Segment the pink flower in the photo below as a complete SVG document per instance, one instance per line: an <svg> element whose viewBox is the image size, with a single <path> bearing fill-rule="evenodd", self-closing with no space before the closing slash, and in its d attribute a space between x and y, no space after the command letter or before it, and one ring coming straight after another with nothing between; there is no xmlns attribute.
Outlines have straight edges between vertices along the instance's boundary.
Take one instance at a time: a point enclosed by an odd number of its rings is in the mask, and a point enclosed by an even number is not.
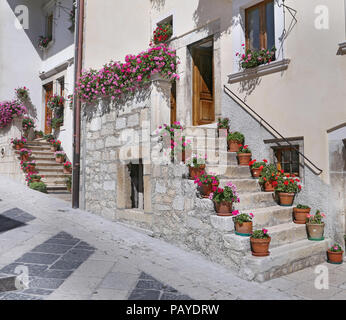
<svg viewBox="0 0 346 320"><path fill-rule="evenodd" d="M265 235L269 232L268 231L267 229L262 229L262 231Z"/></svg>

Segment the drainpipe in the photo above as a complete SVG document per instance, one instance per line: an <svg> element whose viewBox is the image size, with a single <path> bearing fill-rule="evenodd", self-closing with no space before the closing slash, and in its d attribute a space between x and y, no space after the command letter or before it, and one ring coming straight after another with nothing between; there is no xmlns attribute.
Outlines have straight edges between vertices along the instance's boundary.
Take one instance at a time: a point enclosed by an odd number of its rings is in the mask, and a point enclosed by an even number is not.
<svg viewBox="0 0 346 320"><path fill-rule="evenodd" d="M81 102L74 92L74 122L73 145L74 150L73 159L73 168L72 201L72 205L74 209L80 208L79 207L80 175L80 120ZM83 45L83 36L84 14L84 0L77 0L77 17L75 43L75 84L79 82L81 74L82 69Z"/></svg>

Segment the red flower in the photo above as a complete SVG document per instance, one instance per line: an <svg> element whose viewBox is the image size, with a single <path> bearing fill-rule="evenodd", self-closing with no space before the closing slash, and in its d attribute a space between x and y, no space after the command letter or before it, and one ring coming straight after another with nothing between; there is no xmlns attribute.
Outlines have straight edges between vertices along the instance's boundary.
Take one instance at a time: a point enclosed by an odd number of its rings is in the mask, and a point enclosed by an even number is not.
<svg viewBox="0 0 346 320"><path fill-rule="evenodd" d="M281 173L284 174L284 170L281 170Z"/></svg>
<svg viewBox="0 0 346 320"><path fill-rule="evenodd" d="M265 158L263 161L264 163L268 163L268 162Z"/></svg>
<svg viewBox="0 0 346 320"><path fill-rule="evenodd" d="M287 186L289 183L290 182L286 181L283 183Z"/></svg>

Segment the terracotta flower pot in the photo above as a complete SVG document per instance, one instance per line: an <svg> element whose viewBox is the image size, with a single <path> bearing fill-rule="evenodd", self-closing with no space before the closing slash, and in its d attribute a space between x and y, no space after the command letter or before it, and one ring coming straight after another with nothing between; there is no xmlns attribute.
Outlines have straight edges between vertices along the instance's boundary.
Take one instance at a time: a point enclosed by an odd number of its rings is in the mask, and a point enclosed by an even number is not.
<svg viewBox="0 0 346 320"><path fill-rule="evenodd" d="M293 208L294 219L294 223L299 224L306 224L307 218L307 214L309 214L311 210L310 208L306 209Z"/></svg>
<svg viewBox="0 0 346 320"><path fill-rule="evenodd" d="M37 183L41 181L41 179L32 179L32 180L33 183Z"/></svg>
<svg viewBox="0 0 346 320"><path fill-rule="evenodd" d="M255 256L262 257L271 255L270 254L269 250L269 246L271 239L271 237L269 237L265 239L256 239L251 237L250 239L252 252L252 255Z"/></svg>
<svg viewBox="0 0 346 320"><path fill-rule="evenodd" d="M42 136L37 134L36 133L35 138L38 139L42 138Z"/></svg>
<svg viewBox="0 0 346 320"><path fill-rule="evenodd" d="M342 264L343 262L343 251L338 252L334 252L330 250L328 250L327 253L328 258L328 262L334 264Z"/></svg>
<svg viewBox="0 0 346 320"><path fill-rule="evenodd" d="M324 228L325 224L324 223L320 224L316 224L306 223L308 234L308 236L309 240L318 241L324 240L323 233L324 235Z"/></svg>
<svg viewBox="0 0 346 320"><path fill-rule="evenodd" d="M238 141L228 140L228 148L229 150L227 151L232 152L238 152L240 148L240 144L242 144Z"/></svg>
<svg viewBox="0 0 346 320"><path fill-rule="evenodd" d="M64 157L56 157L56 159L55 159L57 163L63 163L64 161Z"/></svg>
<svg viewBox="0 0 346 320"><path fill-rule="evenodd" d="M251 222L244 222L241 224L237 222L236 221L235 226L236 233L237 235L246 236L250 236L253 230L253 223Z"/></svg>
<svg viewBox="0 0 346 320"><path fill-rule="evenodd" d="M200 165L198 168L192 167L189 166L189 179L192 180L193 180L197 177L198 179L202 174L202 173L205 169L206 166L204 165Z"/></svg>
<svg viewBox="0 0 346 320"><path fill-rule="evenodd" d="M259 178L261 175L263 169L255 168L253 169L251 169L252 176L255 178Z"/></svg>
<svg viewBox="0 0 346 320"><path fill-rule="evenodd" d="M250 161L251 161L252 154L250 153L238 153L238 157L239 165L244 166L248 166Z"/></svg>
<svg viewBox="0 0 346 320"><path fill-rule="evenodd" d="M279 196L280 206L292 206L294 201L295 193L289 193L279 192L278 194Z"/></svg>
<svg viewBox="0 0 346 320"><path fill-rule="evenodd" d="M200 187L200 191L203 198L208 198L210 194L211 192L212 194L212 185L210 184L202 184Z"/></svg>
<svg viewBox="0 0 346 320"><path fill-rule="evenodd" d="M52 152L56 152L57 150L57 148L52 146L50 148L51 153Z"/></svg>
<svg viewBox="0 0 346 320"><path fill-rule="evenodd" d="M272 184L272 181L267 181L264 185L264 191L267 192L274 192L274 188Z"/></svg>
<svg viewBox="0 0 346 320"><path fill-rule="evenodd" d="M27 162L29 158L29 154L23 154L25 155L21 155L21 159L23 162Z"/></svg>
<svg viewBox="0 0 346 320"><path fill-rule="evenodd" d="M232 211L233 204L232 202L228 202L224 201L224 202L217 203L219 202L214 202L215 204L215 209L217 213L218 216L232 216L233 209Z"/></svg>
<svg viewBox="0 0 346 320"><path fill-rule="evenodd" d="M72 168L68 168L64 167L63 169L63 173L66 174L70 174L72 172Z"/></svg>
<svg viewBox="0 0 346 320"><path fill-rule="evenodd" d="M24 145L20 144L18 144L14 146L15 150L21 150L22 149Z"/></svg>

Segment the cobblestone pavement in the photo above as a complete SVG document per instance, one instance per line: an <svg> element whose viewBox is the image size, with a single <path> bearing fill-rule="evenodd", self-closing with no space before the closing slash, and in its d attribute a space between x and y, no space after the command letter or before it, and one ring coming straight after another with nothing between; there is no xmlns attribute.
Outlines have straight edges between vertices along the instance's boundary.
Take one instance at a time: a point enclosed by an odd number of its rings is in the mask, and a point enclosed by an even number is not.
<svg viewBox="0 0 346 320"><path fill-rule="evenodd" d="M322 264L329 268L329 289L317 290L314 285L317 276L314 272L315 268L309 268L284 277L261 284L240 279L229 270L220 265L213 263L196 253L180 248L118 223L109 221L81 210L73 210L68 203L31 190L7 178L0 176L0 236L0 299L12 300L37 300L41 299L62 300L78 300L82 299L95 300L134 300L139 299L160 300L202 299L207 300L226 299L346 299L346 264L338 265ZM19 274L23 267L27 267L29 271L29 287L22 290L12 291L14 286L14 275Z"/></svg>

